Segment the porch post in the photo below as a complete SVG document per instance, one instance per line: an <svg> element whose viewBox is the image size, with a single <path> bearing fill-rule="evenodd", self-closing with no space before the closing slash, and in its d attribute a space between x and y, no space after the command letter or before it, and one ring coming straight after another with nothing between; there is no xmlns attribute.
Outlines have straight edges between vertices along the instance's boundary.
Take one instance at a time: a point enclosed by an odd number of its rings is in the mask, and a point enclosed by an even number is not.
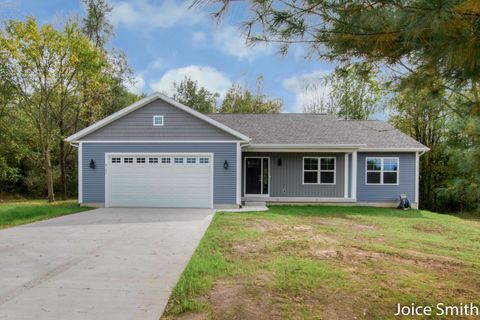
<svg viewBox="0 0 480 320"><path fill-rule="evenodd" d="M236 163L237 161L236 170L236 204L241 207L241 182L242 162L242 152L240 142L237 142L237 154Z"/></svg>
<svg viewBox="0 0 480 320"><path fill-rule="evenodd" d="M419 164L420 159L419 152L416 152L415 155L415 195L414 200L417 206L417 210L419 207L419 178L420 162Z"/></svg>
<svg viewBox="0 0 480 320"><path fill-rule="evenodd" d="M349 159L349 154L347 153L345 153L344 158L344 198L348 198L349 184L348 186L349 176L349 165L348 161Z"/></svg>
<svg viewBox="0 0 480 320"><path fill-rule="evenodd" d="M356 200L357 186L357 151L354 151L352 154L352 179L351 177L352 187L351 198Z"/></svg>

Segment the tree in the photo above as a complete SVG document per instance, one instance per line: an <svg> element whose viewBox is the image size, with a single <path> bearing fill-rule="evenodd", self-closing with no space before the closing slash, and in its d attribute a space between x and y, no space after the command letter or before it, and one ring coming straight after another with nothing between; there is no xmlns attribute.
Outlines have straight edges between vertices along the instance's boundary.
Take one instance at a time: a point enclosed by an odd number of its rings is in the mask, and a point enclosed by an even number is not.
<svg viewBox="0 0 480 320"><path fill-rule="evenodd" d="M357 63L337 67L331 74L317 80L317 83L309 83L305 88L305 95L314 99L308 99L307 103L304 107L304 111L314 113L323 112L335 115L336 117L347 120L364 120L369 119L378 111L382 110L381 102L383 95L383 86L378 78L378 74L376 70L371 64L365 63ZM320 96L317 92L327 92L326 96Z"/></svg>
<svg viewBox="0 0 480 320"><path fill-rule="evenodd" d="M441 81L437 76L436 81L431 81L422 85L415 79L410 79L397 86L395 94L390 102L390 121L394 126L431 149L421 157L420 176L420 205L431 210L440 210L437 194L438 188L444 186L446 180L450 178L452 170L448 170L448 157L445 144L447 132L446 125L452 113L448 106L449 102L445 90L442 86ZM409 78L413 78L419 75L413 75ZM432 74L430 78L436 78Z"/></svg>
<svg viewBox="0 0 480 320"><path fill-rule="evenodd" d="M77 24L70 22L60 31L49 25L38 26L37 22L31 17L24 22L12 20L6 23L5 30L0 33L0 45L3 49L0 53L0 64L2 81L12 87L14 97L11 101L25 116L28 125L32 127L35 133L32 137L34 143L40 151L46 176L46 183L49 201L55 201L53 182L52 152L56 143L63 138L58 128L63 127L65 123L59 126L58 122L69 122L76 119L81 113L78 108L82 107L84 82L90 83L90 90L94 91L101 83L102 70L105 65L105 57L103 53L93 46L89 40L82 34Z"/></svg>
<svg viewBox="0 0 480 320"><path fill-rule="evenodd" d="M220 95L217 93L212 93L203 87L199 87L198 82L193 80L189 77L185 77L180 83L174 82L173 87L174 92L172 98L177 101L193 109L202 113L211 113L215 112L217 102L216 102Z"/></svg>
<svg viewBox="0 0 480 320"><path fill-rule="evenodd" d="M282 109L283 104L281 100L268 98L264 93L263 95L262 84L263 78L259 77L257 80L257 84L256 93L252 93L248 89L244 89L241 85L237 83L232 85L230 89L227 92L219 110L220 113L279 113Z"/></svg>
<svg viewBox="0 0 480 320"><path fill-rule="evenodd" d="M113 25L109 21L108 17L112 11L112 7L108 4L106 0L82 0L86 7L87 11L87 15L83 19L83 26L82 30L87 36L94 44L98 48L104 48L109 39L114 36L114 32Z"/></svg>

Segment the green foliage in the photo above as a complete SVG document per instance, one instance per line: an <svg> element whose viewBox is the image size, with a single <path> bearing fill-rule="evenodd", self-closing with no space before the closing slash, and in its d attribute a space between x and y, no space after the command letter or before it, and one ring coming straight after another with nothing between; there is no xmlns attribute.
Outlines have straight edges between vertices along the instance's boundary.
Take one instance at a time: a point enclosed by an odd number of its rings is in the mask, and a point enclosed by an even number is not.
<svg viewBox="0 0 480 320"><path fill-rule="evenodd" d="M313 101L308 105L304 106L305 112L316 113L327 113L332 114L341 119L350 120L364 120L369 119L377 112L382 110L381 102L384 95L384 89L382 84L378 77L378 73L373 65L366 63L356 63L338 67L330 74L323 79L322 84L329 92L327 101L322 97L317 101ZM312 93L321 89L316 86L312 86L304 89Z"/></svg>
<svg viewBox="0 0 480 320"><path fill-rule="evenodd" d="M15 20L11 20L5 23L5 28L0 33L0 47L5 48L0 53L2 82L6 83L13 89L9 100L23 118L26 126L32 129L35 134L30 136L32 147L38 149L41 155L46 177L46 184L49 200L54 201L53 179L52 152L59 140L60 149L62 153L61 162L65 159L65 144L63 140L68 133L74 131L78 120L83 114L82 109L91 102L85 97L91 97L93 93L97 93L103 89L103 70L107 64L106 55L97 49L81 31L77 23L69 21L62 30L57 30L51 25L39 26L35 19L29 18L24 22ZM82 84L89 83L88 88Z"/></svg>
<svg viewBox="0 0 480 320"><path fill-rule="evenodd" d="M82 0L86 7L87 11L87 15L83 19L83 26L82 30L87 36L94 44L98 48L103 48L107 42L114 34L114 30L112 24L109 22L108 17L112 10L112 6L111 8L106 0Z"/></svg>
<svg viewBox="0 0 480 320"><path fill-rule="evenodd" d="M257 80L257 86L255 94L249 90L244 88L238 83L232 85L232 86L227 92L221 106L218 111L221 113L278 113L282 110L283 104L281 100L268 98L263 92L263 78L259 77Z"/></svg>
<svg viewBox="0 0 480 320"><path fill-rule="evenodd" d="M207 89L203 87L199 87L198 82L193 80L189 77L185 77L180 83L174 82L173 85L174 92L173 95L173 99L193 109L202 113L211 113L215 111L216 107L216 100L221 96L217 93L210 93Z"/></svg>

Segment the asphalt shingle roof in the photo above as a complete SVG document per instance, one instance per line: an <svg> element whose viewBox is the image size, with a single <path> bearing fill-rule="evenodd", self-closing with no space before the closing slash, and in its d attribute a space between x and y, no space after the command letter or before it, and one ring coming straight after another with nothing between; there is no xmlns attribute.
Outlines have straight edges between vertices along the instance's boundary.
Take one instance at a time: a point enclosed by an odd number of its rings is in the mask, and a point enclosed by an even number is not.
<svg viewBox="0 0 480 320"><path fill-rule="evenodd" d="M246 135L252 139L251 144L364 144L369 148L426 148L422 144L385 122L370 120L338 120L334 116L323 114L293 114L285 113L283 114L208 114L209 117L237 131Z"/></svg>

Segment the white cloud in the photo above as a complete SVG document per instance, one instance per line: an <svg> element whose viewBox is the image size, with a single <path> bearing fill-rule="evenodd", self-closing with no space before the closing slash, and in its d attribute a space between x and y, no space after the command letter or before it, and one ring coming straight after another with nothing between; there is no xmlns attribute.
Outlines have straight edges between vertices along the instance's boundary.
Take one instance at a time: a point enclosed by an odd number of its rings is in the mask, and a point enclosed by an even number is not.
<svg viewBox="0 0 480 320"><path fill-rule="evenodd" d="M217 92L224 96L224 95L232 83L230 79L225 75L212 67L206 66L191 65L184 67L170 70L165 73L160 80L150 83L150 88L153 90L170 94L172 93L172 87L174 81L178 82L182 81L185 77L189 77L193 80L197 81L199 85L212 92Z"/></svg>
<svg viewBox="0 0 480 320"><path fill-rule="evenodd" d="M233 26L229 25L220 25L214 32L214 41L215 45L219 47L224 53L234 56L241 60L247 60L251 61L255 59L258 55L269 55L272 51L272 47L268 45L264 44L256 44L255 46L251 46L247 45L245 35L242 34L241 30Z"/></svg>
<svg viewBox="0 0 480 320"><path fill-rule="evenodd" d="M165 65L166 64L164 59L161 57L157 57L157 58L153 60L150 64L150 67L157 69L163 68Z"/></svg>
<svg viewBox="0 0 480 320"><path fill-rule="evenodd" d="M206 39L206 35L204 32L200 31L197 31L192 34L193 42L196 43L200 43L205 41Z"/></svg>
<svg viewBox="0 0 480 320"><path fill-rule="evenodd" d="M127 84L127 89L131 92L138 94L143 93L143 89L145 85L145 81L143 75L140 74L135 76L132 83Z"/></svg>
<svg viewBox="0 0 480 320"><path fill-rule="evenodd" d="M308 107L313 105L317 105L321 102L327 100L331 90L330 86L324 84L322 80L329 72L327 71L313 71L313 72L304 74L286 79L282 82L283 87L296 94L295 103L295 112L303 112L305 107Z"/></svg>
<svg viewBox="0 0 480 320"><path fill-rule="evenodd" d="M197 10L190 8L190 4L187 0L179 3L173 0L160 1L159 3L152 3L148 0L131 0L127 1L113 2L112 21L115 25L122 25L126 27L140 29L148 31L160 28L167 28L179 24L188 25L192 25L204 19L204 15L199 14Z"/></svg>

